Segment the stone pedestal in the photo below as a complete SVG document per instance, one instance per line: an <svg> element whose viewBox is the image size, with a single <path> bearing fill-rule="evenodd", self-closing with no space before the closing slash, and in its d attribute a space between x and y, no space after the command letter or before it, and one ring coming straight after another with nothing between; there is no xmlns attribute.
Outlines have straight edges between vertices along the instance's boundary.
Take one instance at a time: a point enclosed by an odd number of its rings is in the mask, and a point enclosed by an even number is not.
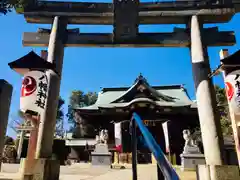
<svg viewBox="0 0 240 180"><path fill-rule="evenodd" d="M184 153L180 155L181 157L181 169L182 171L189 170L196 170L196 166L199 164L206 164L205 162L205 158L203 154L184 154Z"/></svg>
<svg viewBox="0 0 240 180"><path fill-rule="evenodd" d="M198 165L197 168L197 180L239 180L240 178L239 168L238 166L222 165Z"/></svg>
<svg viewBox="0 0 240 180"><path fill-rule="evenodd" d="M111 159L112 155L109 151L108 149L108 145L106 144L97 144L95 148L94 152L91 153L92 165L103 166L107 166L111 167L112 162Z"/></svg>
<svg viewBox="0 0 240 180"><path fill-rule="evenodd" d="M18 145L17 150L17 159L20 160L21 158L22 148L25 134L26 133L22 130L20 134Z"/></svg>
<svg viewBox="0 0 240 180"><path fill-rule="evenodd" d="M185 146L184 148L184 152L180 155L181 159L181 169L182 171L187 170L196 170L197 165L200 164L206 164L205 159L205 158L204 154L202 154L197 146Z"/></svg>
<svg viewBox="0 0 240 180"><path fill-rule="evenodd" d="M59 180L60 168L60 164L58 160L44 159L30 159L22 158L20 164L19 172L21 175L21 180Z"/></svg>

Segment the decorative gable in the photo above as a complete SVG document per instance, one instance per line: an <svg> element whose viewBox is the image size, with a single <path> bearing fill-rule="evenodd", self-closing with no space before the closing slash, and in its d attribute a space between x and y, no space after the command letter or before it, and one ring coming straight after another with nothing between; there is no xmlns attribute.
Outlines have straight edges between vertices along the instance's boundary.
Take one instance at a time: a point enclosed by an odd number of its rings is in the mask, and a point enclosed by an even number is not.
<svg viewBox="0 0 240 180"><path fill-rule="evenodd" d="M175 98L168 96L158 92L150 86L146 79L140 74L136 80L134 81L134 85L127 90L122 96L110 103L127 103L133 101L134 99L141 98L146 98L155 101L159 101L174 102L174 100Z"/></svg>

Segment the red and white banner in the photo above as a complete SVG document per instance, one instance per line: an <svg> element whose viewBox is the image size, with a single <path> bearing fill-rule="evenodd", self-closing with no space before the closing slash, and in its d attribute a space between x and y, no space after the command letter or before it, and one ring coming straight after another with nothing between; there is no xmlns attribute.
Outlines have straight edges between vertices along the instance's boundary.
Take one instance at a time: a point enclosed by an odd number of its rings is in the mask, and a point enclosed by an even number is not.
<svg viewBox="0 0 240 180"><path fill-rule="evenodd" d="M235 114L240 114L240 70L236 70L228 74L225 78L225 84L227 97L229 101L229 103L233 110Z"/></svg>
<svg viewBox="0 0 240 180"><path fill-rule="evenodd" d="M164 135L165 141L166 153L170 153L169 139L168 128L168 122L166 122L162 123L162 124Z"/></svg>
<svg viewBox="0 0 240 180"><path fill-rule="evenodd" d="M117 123L114 124L115 139L115 146L118 152L119 150L121 153L122 149L122 132L121 128L122 130L121 126L121 122Z"/></svg>
<svg viewBox="0 0 240 180"><path fill-rule="evenodd" d="M31 71L27 73L26 73L23 78L21 90L20 105L20 109L22 112L31 111L35 112L40 114L45 108L48 91L48 80L45 73L40 71Z"/></svg>

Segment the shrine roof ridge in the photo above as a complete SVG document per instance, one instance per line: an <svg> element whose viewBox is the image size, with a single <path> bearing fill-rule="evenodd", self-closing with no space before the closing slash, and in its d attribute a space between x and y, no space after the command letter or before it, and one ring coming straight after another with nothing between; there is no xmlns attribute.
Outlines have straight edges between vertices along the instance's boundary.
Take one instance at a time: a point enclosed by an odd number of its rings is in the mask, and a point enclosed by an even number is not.
<svg viewBox="0 0 240 180"><path fill-rule="evenodd" d="M168 89L185 89L184 86L184 84L174 84L176 85L172 84L174 85L170 85L154 86L150 86L154 89L159 90L163 89L161 90ZM124 87L113 87L101 88L101 92L114 91L126 91L131 88L131 86L128 86Z"/></svg>

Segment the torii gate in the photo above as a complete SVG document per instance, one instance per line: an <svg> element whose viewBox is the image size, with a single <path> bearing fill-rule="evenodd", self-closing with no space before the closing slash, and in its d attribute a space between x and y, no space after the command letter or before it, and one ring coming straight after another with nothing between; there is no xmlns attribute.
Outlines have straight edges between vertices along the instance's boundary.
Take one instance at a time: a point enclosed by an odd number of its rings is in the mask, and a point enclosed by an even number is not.
<svg viewBox="0 0 240 180"><path fill-rule="evenodd" d="M210 73L210 68L207 50L207 46L226 46L235 44L235 37L233 32L219 32L217 28L203 28L203 24L208 23L224 23L230 21L234 14L240 11L239 3L226 2L202 4L202 1L182 1L151 3L141 3L137 0L129 1L113 0L113 3L52 2L44 1L31 2L24 8L18 8L17 12L24 14L25 18L28 23L43 23L52 24L52 30L41 29L36 33L24 32L23 41L23 46L35 46L44 47L48 46L48 62L56 64L55 71L50 70L46 73L50 81L50 90L47 103L48 107L41 119L37 150L38 157L49 157L51 153L52 139L47 137L51 136L54 130L52 125L55 120L56 98L58 97L61 77L64 47L96 46L101 47L150 47L154 46L159 47L186 47L190 48L191 52L194 81L196 90L196 96L205 154L206 162L209 165L223 165L223 140L220 128L219 115L216 108L216 101L212 81L207 77ZM112 33L80 33L76 31L67 30L67 24L101 24L106 25L113 24L114 29ZM186 24L188 28L184 29L177 28L171 33L139 33L138 28L139 24Z"/></svg>

